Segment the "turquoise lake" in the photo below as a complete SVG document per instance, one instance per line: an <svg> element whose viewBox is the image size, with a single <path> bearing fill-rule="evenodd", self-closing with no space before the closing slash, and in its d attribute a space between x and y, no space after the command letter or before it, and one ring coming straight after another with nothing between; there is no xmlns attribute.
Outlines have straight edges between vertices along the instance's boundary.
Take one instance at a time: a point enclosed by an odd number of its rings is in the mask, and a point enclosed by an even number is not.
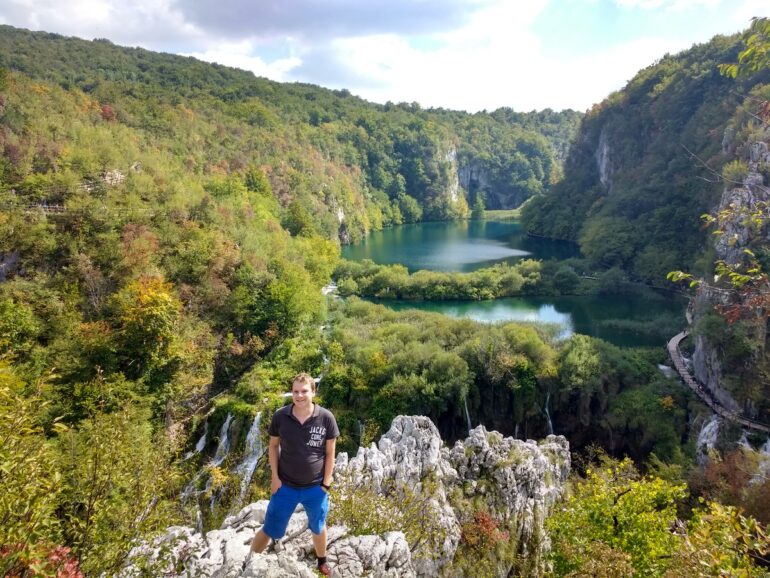
<svg viewBox="0 0 770 578"><path fill-rule="evenodd" d="M403 263L411 272L421 269L466 272L503 262L511 263L523 258L554 259L564 259L579 255L576 244L529 237L517 221L456 221L451 222L433 222L404 225L372 233L360 243L343 247L342 256L350 260L370 259L379 264Z"/></svg>
<svg viewBox="0 0 770 578"><path fill-rule="evenodd" d="M655 329L662 324L684 322L685 299L678 295L645 291L637 295L535 297L522 297L483 301L458 301L424 302L384 300L377 301L397 310L410 308L441 313L456 318L464 317L488 323L512 321L556 324L559 338L566 338L576 332L600 338L620 346L664 346L667 336ZM467 221L410 224L373 233L361 244L343 247L343 257L352 260L370 259L381 264L401 263L413 271L421 269L449 271L471 271L502 262L514 262L521 258L563 259L578 255L577 247L572 244L528 237L518 222Z"/></svg>

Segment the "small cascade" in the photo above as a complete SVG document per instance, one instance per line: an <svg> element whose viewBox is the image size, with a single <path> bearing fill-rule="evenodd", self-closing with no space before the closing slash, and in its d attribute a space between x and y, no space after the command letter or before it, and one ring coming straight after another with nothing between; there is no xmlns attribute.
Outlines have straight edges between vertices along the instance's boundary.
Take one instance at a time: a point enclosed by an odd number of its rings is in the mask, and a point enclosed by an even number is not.
<svg viewBox="0 0 770 578"><path fill-rule="evenodd" d="M701 465L705 465L708 461L709 457L708 455L710 450L713 449L716 443L721 423L720 419L717 415L713 415L703 426L698 436L696 444L696 456L697 462Z"/></svg>
<svg viewBox="0 0 770 578"><path fill-rule="evenodd" d="M207 439L208 427L208 421L206 421L204 425L204 432L203 434L196 444L195 448L195 452L198 453L202 452L206 444Z"/></svg>
<svg viewBox="0 0 770 578"><path fill-rule="evenodd" d="M668 378L673 378L677 377L676 371L670 366L662 364L658 364L657 367L664 376Z"/></svg>
<svg viewBox="0 0 770 578"><path fill-rule="evenodd" d="M756 478L759 483L763 482L770 478L770 436L765 444L759 449L759 466L758 473Z"/></svg>
<svg viewBox="0 0 770 578"><path fill-rule="evenodd" d="M233 417L232 413L228 413L220 431L218 446L214 457L210 464L211 467L217 467L222 464L229 452L230 446L229 430ZM213 513L217 497L215 493L212 492L210 503L210 509ZM210 491L213 483L212 477L209 477L205 488L203 492L204 494Z"/></svg>
<svg viewBox="0 0 770 578"><path fill-rule="evenodd" d="M185 460L189 459L194 455L202 452L205 447L207 439L208 427L208 421L206 421L204 425L204 431L202 435L199 439L195 446L194 450L187 452L183 459Z"/></svg>
<svg viewBox="0 0 770 578"><path fill-rule="evenodd" d="M549 435L553 435L554 432L551 418L549 410L550 395L550 391L548 391L546 397L544 408L544 412L547 418L548 432Z"/></svg>
<svg viewBox="0 0 770 578"><path fill-rule="evenodd" d="M246 440L245 459L236 468L236 473L242 477L239 495L237 500L233 506L234 511L240 507L246 496L256 466L263 452L263 446L260 434L260 427L262 412L258 412L248 433Z"/></svg>
<svg viewBox="0 0 770 578"><path fill-rule="evenodd" d="M198 496L207 492L211 489L212 479L209 477L205 489L199 492L196 489L198 482L206 472L206 469L201 469L184 489L180 497L183 504L191 499L195 499L196 507L196 527L198 531L202 531L202 514L198 505ZM234 417L229 412L220 430L218 446L214 457L210 464L212 466L219 466L225 459L230 449L229 432L230 425ZM207 421L203 437L196 443L196 451L202 451L205 446L208 423ZM210 506L212 511L215 503L215 496L212 496Z"/></svg>
<svg viewBox="0 0 770 578"><path fill-rule="evenodd" d="M467 423L468 432L470 432L472 428L472 424L467 403L467 397L465 397L464 400L464 407Z"/></svg>
<svg viewBox="0 0 770 578"><path fill-rule="evenodd" d="M514 439L518 439L519 425L518 421L517 423L516 421L514 432Z"/></svg>
<svg viewBox="0 0 770 578"><path fill-rule="evenodd" d="M220 431L218 446L214 457L211 464L213 466L219 466L225 459L230 449L229 428L234 415L229 412L224 423Z"/></svg>

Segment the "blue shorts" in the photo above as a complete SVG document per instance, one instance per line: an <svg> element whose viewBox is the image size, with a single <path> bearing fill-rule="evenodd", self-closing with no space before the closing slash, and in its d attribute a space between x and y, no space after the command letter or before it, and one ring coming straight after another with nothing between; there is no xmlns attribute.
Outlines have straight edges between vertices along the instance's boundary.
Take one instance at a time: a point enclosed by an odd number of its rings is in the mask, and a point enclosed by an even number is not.
<svg viewBox="0 0 770 578"><path fill-rule="evenodd" d="M308 488L293 488L283 484L271 498L267 510L265 520L262 530L272 539L278 540L285 534L290 518L298 504L302 504L308 516L308 524L310 531L314 534L320 534L324 528L329 508L329 498L327 492L322 489L320 485L315 485Z"/></svg>

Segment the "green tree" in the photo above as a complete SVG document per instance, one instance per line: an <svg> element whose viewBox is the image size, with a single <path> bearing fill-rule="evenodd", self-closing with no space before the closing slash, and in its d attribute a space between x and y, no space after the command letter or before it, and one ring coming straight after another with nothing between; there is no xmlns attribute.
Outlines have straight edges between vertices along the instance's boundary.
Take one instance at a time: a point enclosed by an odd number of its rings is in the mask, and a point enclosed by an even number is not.
<svg viewBox="0 0 770 578"><path fill-rule="evenodd" d="M680 544L680 538L669 530L677 519L677 502L686 496L685 486L673 484L657 478L641 477L629 459L619 462L611 462L587 471L586 479L576 482L571 496L558 508L547 522L554 544L553 557L555 573L560 576L576 573L582 575L596 553L605 550L624 553L637 576L661 576L671 563L671 558Z"/></svg>
<svg viewBox="0 0 770 578"><path fill-rule="evenodd" d="M471 219L478 220L485 220L485 205L484 198L482 193L477 193L473 206L471 215Z"/></svg>
<svg viewBox="0 0 770 578"><path fill-rule="evenodd" d="M0 357L0 573L4 576L22 576L26 568L31 567L36 574L51 575L56 572L46 571L43 561L53 545L59 543L61 528L56 512L61 486L61 477L56 467L55 456L35 418L41 410L41 400L36 397L26 397L22 395L25 386L16 376L8 359Z"/></svg>
<svg viewBox="0 0 770 578"><path fill-rule="evenodd" d="M753 17L751 26L743 35L745 47L739 54L737 63L720 65L720 70L723 74L735 78L741 75L746 75L770 67L770 17Z"/></svg>
<svg viewBox="0 0 770 578"><path fill-rule="evenodd" d="M173 506L175 481L175 469L169 466L170 454L152 430L147 412L128 406L121 411L109 414L99 414L80 423L78 427L62 435L59 444L59 468L62 474L61 494L57 497L59 514L65 522L64 535L81 560L81 566L87 575L111 574L119 569L136 540L173 523L175 516Z"/></svg>

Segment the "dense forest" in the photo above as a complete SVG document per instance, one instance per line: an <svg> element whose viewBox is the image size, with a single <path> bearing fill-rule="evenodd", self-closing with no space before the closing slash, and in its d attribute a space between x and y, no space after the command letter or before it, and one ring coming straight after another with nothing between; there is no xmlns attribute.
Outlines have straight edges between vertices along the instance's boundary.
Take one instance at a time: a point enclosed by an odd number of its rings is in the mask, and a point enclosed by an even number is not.
<svg viewBox="0 0 770 578"><path fill-rule="evenodd" d="M593 183L596 165L581 143L569 147L582 115L569 111L467 113L422 109L415 104L372 105L347 93L306 85L284 85L192 59L14 29L0 26L0 491L0 571L9 576L109 576L122 566L133 543L177 522L214 529L239 502L240 480L234 468L244 453L248 425L284 404L289 380L299 369L322 377L319 401L336 412L342 433L338 449L350 451L377 438L400 412L430 416L449 441L464 433L466 415L506 434L539 437L549 433L548 407L560 433L588 457L562 516L553 519L555 573L590 572L591 563L604 556L616 567L658 577L714 556L717 566L762 575L754 556L765 552L761 525L768 523L768 479L754 480L740 452L703 470L695 466L694 429L707 412L692 394L657 369L666 357L662 348L622 349L580 334L560 342L551 327L516 323L488 325L415 311L398 313L355 297L327 298L321 291L337 271L343 294L388 289L396 276L406 297L438 290L487 298L520 291L573 292L586 284L569 265L528 261L466 276L430 274L340 261L340 244L386 226L423 220L465 218L470 206L511 207L527 201L529 223L541 233L582 240L578 230L546 229L537 212L548 209L558 223L563 209L582 217L596 199L584 202L572 188ZM713 63L736 58L739 40L717 38L713 44L663 61L678 70L680 58L702 71L701 82L727 93ZM702 87L659 80L661 96L674 86L678 97L656 113L656 123L682 127L682 103L703 98ZM703 140L695 152L712 163L721 145L707 117L685 122ZM584 118L581 131L594 130L618 100L645 111L645 99L615 96ZM243 500L268 496L269 474L261 467ZM597 292L628 288L617 267L597 280ZM611 507L628 524L614 533L596 522ZM666 250L683 252L655 263L672 268L696 243L670 243ZM688 199L672 235L698 226ZM583 241L585 256L607 267L628 265L631 260L603 259ZM689 188L694 160L670 156ZM233 450L215 465L213 457L224 428ZM668 531L678 514L689 520L678 534ZM629 490L645 498L632 505L620 500ZM697 497L729 503L698 509ZM604 238L603 248L627 242L622 235ZM466 549L481 561L490 551ZM622 194L618 171L612 189Z"/></svg>

